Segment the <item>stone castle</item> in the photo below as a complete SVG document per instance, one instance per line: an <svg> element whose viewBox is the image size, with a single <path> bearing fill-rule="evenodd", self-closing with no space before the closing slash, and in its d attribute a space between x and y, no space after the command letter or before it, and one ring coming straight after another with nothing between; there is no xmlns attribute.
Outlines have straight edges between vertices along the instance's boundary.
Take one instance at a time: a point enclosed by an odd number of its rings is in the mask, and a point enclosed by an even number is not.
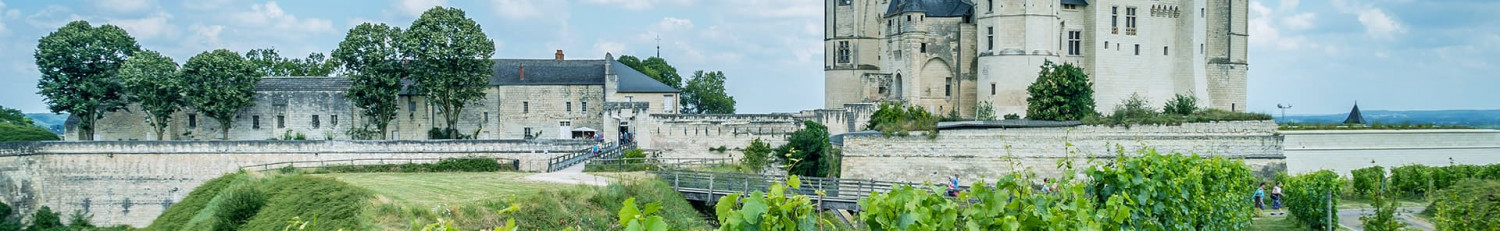
<svg viewBox="0 0 1500 231"><path fill-rule="evenodd" d="M1027 91L1045 61L1076 64L1092 78L1099 110L1103 112L1136 93L1157 105L1181 93L1196 96L1202 106L1230 110L1242 109L1247 99L1247 0L825 0L825 108L837 108L849 103L901 101L944 115L954 111L971 118L979 104L991 104L995 115L1025 115Z"/></svg>

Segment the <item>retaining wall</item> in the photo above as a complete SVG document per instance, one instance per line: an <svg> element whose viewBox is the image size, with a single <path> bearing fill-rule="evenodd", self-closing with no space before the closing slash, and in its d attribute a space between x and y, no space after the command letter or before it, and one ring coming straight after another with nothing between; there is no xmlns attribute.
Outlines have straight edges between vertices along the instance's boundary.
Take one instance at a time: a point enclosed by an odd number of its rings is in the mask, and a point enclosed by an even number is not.
<svg viewBox="0 0 1500 231"><path fill-rule="evenodd" d="M1483 129L1435 129L1433 130L1338 130L1282 131L1285 137L1286 152L1289 174L1296 174L1328 169L1343 175L1349 175L1351 170L1378 165L1389 168L1412 164L1419 164L1431 166L1445 166L1453 164L1470 164L1479 165L1500 163L1500 131Z"/></svg>

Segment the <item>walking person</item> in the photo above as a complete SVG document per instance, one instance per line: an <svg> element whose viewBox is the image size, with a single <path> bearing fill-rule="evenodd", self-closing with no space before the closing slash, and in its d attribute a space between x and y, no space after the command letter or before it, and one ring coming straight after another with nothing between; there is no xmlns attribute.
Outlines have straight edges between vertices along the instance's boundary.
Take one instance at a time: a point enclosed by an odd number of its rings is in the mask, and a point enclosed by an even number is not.
<svg viewBox="0 0 1500 231"><path fill-rule="evenodd" d="M1264 189L1266 184L1263 181L1255 191L1253 195L1253 202L1256 209L1264 210L1264 203L1263 199L1265 195Z"/></svg>
<svg viewBox="0 0 1500 231"><path fill-rule="evenodd" d="M950 178L948 195L950 196L954 196L956 197L959 190L959 174L955 174Z"/></svg>
<svg viewBox="0 0 1500 231"><path fill-rule="evenodd" d="M1272 208L1279 212L1281 208L1281 200L1283 196L1282 191L1282 183L1278 182L1272 191L1271 197L1273 201Z"/></svg>

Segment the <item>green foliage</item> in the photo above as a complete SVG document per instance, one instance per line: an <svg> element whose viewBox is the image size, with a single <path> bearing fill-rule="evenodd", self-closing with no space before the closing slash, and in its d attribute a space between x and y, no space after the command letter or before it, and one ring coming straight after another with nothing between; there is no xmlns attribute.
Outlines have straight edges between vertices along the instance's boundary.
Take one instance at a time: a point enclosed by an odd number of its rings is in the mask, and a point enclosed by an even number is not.
<svg viewBox="0 0 1500 231"><path fill-rule="evenodd" d="M22 229L22 224L18 221L18 217L13 219L12 215L15 214L12 207L0 201L0 231L18 231Z"/></svg>
<svg viewBox="0 0 1500 231"><path fill-rule="evenodd" d="M1430 186L1431 172L1429 167L1421 165L1407 165L1391 169L1390 186L1395 193L1402 196L1413 197L1420 197L1425 196Z"/></svg>
<svg viewBox="0 0 1500 231"><path fill-rule="evenodd" d="M995 113L993 103L985 101L987 102L982 102L976 105L976 119L982 121L990 121L997 120Z"/></svg>
<svg viewBox="0 0 1500 231"><path fill-rule="evenodd" d="M1094 93L1093 85L1084 71L1070 63L1058 65L1048 61L1043 64L1035 82L1028 87L1027 110L1028 118L1038 120L1081 120L1088 116L1096 114L1095 110Z"/></svg>
<svg viewBox="0 0 1500 231"><path fill-rule="evenodd" d="M434 163L415 163L399 164L377 165L343 165L329 166L321 168L319 172L340 173L384 172L399 172L408 173L431 172L482 172L515 171L515 166L505 165L500 164L496 159L479 157L444 159Z"/></svg>
<svg viewBox="0 0 1500 231"><path fill-rule="evenodd" d="M19 141L49 141L60 140L58 135L33 125L18 125L7 123L0 123L0 142Z"/></svg>
<svg viewBox="0 0 1500 231"><path fill-rule="evenodd" d="M1432 207L1436 209L1435 215L1432 220L1438 230L1493 230L1500 225L1500 181L1488 180L1467 179L1459 182L1447 189L1437 192L1434 196L1434 203Z"/></svg>
<svg viewBox="0 0 1500 231"><path fill-rule="evenodd" d="M632 148L624 151L623 156L625 158L631 158L636 159L645 158L647 157L644 151L640 149L636 148Z"/></svg>
<svg viewBox="0 0 1500 231"><path fill-rule="evenodd" d="M722 145L718 147L711 147L710 146L709 151L721 153L726 152L728 149L728 147Z"/></svg>
<svg viewBox="0 0 1500 231"><path fill-rule="evenodd" d="M254 65L255 73L261 76L286 77L287 76L309 76L313 77L326 76L330 75L338 65L337 61L328 59L324 54L315 52L310 54L304 59L296 59L286 58L282 56L273 48L267 48L263 49L253 49L244 54L247 60Z"/></svg>
<svg viewBox="0 0 1500 231"><path fill-rule="evenodd" d="M68 227L75 229L83 229L94 228L94 226L91 222L92 215L84 213L83 211L74 211L69 217Z"/></svg>
<svg viewBox="0 0 1500 231"><path fill-rule="evenodd" d="M787 190L796 191L800 188L800 179L796 176L789 176L785 183L772 184L766 192L756 191L747 196L740 193L735 193L721 197L714 207L717 220L721 226L718 230L758 230L762 231L779 230L819 230L825 226L831 226L831 222L818 217L816 206L807 195L798 195Z"/></svg>
<svg viewBox="0 0 1500 231"><path fill-rule="evenodd" d="M1381 166L1375 166L1353 170L1351 171L1352 179L1351 179L1353 188L1355 195L1364 196L1376 196L1377 192L1380 192L1382 183L1385 179L1385 169Z"/></svg>
<svg viewBox="0 0 1500 231"><path fill-rule="evenodd" d="M635 198L631 197L622 202L622 208L618 211L619 225L628 231L640 231L644 230L657 231L665 231L669 229L669 225L665 222L663 217L654 214L661 209L661 202L657 202L647 203L643 209L637 209Z"/></svg>
<svg viewBox="0 0 1500 231"><path fill-rule="evenodd" d="M669 64L663 59L659 57L650 57L644 60L628 55L623 55L618 58L618 61L664 84L672 87L676 89L682 90L682 77L677 73L677 69Z"/></svg>
<svg viewBox="0 0 1500 231"><path fill-rule="evenodd" d="M1283 173L1278 174L1278 182L1283 183L1283 203L1289 211L1290 216L1295 218L1302 223L1316 229L1321 229L1337 223L1328 223L1329 215L1335 213L1338 205L1344 179L1340 178L1338 174L1330 170L1324 170L1295 176L1289 176Z"/></svg>
<svg viewBox="0 0 1500 231"><path fill-rule="evenodd" d="M319 226L330 229L359 230L365 225L360 218L362 207L370 198L369 192L332 179L302 175L286 175L267 180L257 186L268 195L265 206L242 226L241 230L273 230L284 228L286 221L296 217L315 217Z"/></svg>
<svg viewBox="0 0 1500 231"><path fill-rule="evenodd" d="M277 137L270 138L270 140L288 140L286 141L295 140L307 140L306 135L299 131L289 130L285 130L283 134Z"/></svg>
<svg viewBox="0 0 1500 231"><path fill-rule="evenodd" d="M6 124L19 125L30 126L34 126L34 122L29 118L21 111L19 109L7 108L3 106L0 106L0 123Z"/></svg>
<svg viewBox="0 0 1500 231"><path fill-rule="evenodd" d="M806 176L827 177L835 177L838 170L837 157L832 155L832 147L829 141L829 135L825 126L814 121L803 121L803 128L793 132L787 137L788 143L776 148L776 153L780 161L790 164L788 168L790 174Z"/></svg>
<svg viewBox="0 0 1500 231"><path fill-rule="evenodd" d="M734 98L726 93L724 85L726 78L722 72L718 71L705 72L700 70L695 72L691 78L687 81L686 85L682 90L680 103L681 107L680 111L684 114L734 114L736 102Z"/></svg>
<svg viewBox="0 0 1500 231"><path fill-rule="evenodd" d="M144 230L154 230L169 231L182 230L193 217L198 214L206 208L212 199L238 179L246 177L243 173L232 173L209 180L196 188L179 202L168 208L152 222L153 223Z"/></svg>
<svg viewBox="0 0 1500 231"><path fill-rule="evenodd" d="M413 61L407 65L410 71L406 73L415 80L415 87L424 92L428 100L436 106L445 123L444 132L450 133L445 137L458 137L456 126L464 107L472 102L484 98L484 89L488 87L488 81L494 71L492 56L495 50L495 44L475 21L467 16L462 9L438 6L428 10L412 23L399 40L399 49L405 57Z"/></svg>
<svg viewBox="0 0 1500 231"><path fill-rule="evenodd" d="M105 24L94 28L86 21L72 21L39 40L34 55L37 69L42 74L37 85L50 110L55 113L66 112L78 117L80 121L77 127L80 140L92 140L95 123L106 113L122 109L128 104L120 79L117 75L121 65L140 48L135 39L129 35L127 31L117 26Z"/></svg>
<svg viewBox="0 0 1500 231"><path fill-rule="evenodd" d="M1152 117L1160 115L1155 108L1150 107L1148 99L1136 93L1132 93L1131 96L1125 99L1115 107L1113 113L1109 116L1127 119L1132 119Z"/></svg>
<svg viewBox="0 0 1500 231"><path fill-rule="evenodd" d="M1093 116L1086 118L1081 122L1086 125L1124 126L1137 125L1180 125L1184 123L1195 123L1229 121L1258 121L1271 120L1271 116L1267 114L1242 112L1234 112L1217 109L1201 109L1194 112L1190 115L1181 115L1158 113L1153 113L1143 117L1128 117L1115 115L1107 116Z"/></svg>
<svg viewBox="0 0 1500 231"><path fill-rule="evenodd" d="M437 128L431 128L428 132L428 139L473 139L474 135L461 133L456 129L448 128L449 129Z"/></svg>
<svg viewBox="0 0 1500 231"><path fill-rule="evenodd" d="M247 184L241 184L230 187L224 194L219 196L216 208L212 213L213 219L213 230L220 230L229 231L242 229L241 227L253 217L266 205L268 196L253 185Z"/></svg>
<svg viewBox="0 0 1500 231"><path fill-rule="evenodd" d="M740 164L741 172L752 173L760 173L770 162L771 154L774 150L770 145L759 138L755 138L743 151L743 155Z"/></svg>
<svg viewBox="0 0 1500 231"><path fill-rule="evenodd" d="M332 53L333 59L342 64L351 84L345 96L353 102L368 119L364 127L374 126L374 136L363 136L373 138L386 138L387 127L397 114L397 96L401 88L401 79L405 74L404 64L399 61L403 55L398 48L403 31L399 28L380 24L363 23L349 30L345 38Z"/></svg>
<svg viewBox="0 0 1500 231"><path fill-rule="evenodd" d="M1154 230L1175 229L1238 230L1248 227L1253 212L1251 204L1246 199L1253 190L1254 176L1242 161L1226 159L1221 157L1205 158L1195 155L1185 155L1178 153L1163 155L1151 149L1138 150L1138 156L1129 156L1121 153L1119 158L1112 163L1091 169L1087 173L1093 181L1088 190L1095 193L1096 202L1103 204L1112 203L1117 195L1131 208L1129 218L1124 226L1133 229Z"/></svg>
<svg viewBox="0 0 1500 231"><path fill-rule="evenodd" d="M185 84L183 88L188 106L218 121L222 139L228 140L228 131L240 109L255 106L253 88L260 81L261 77L255 73L252 65L237 53L227 50L221 49L208 52L204 52L192 57L182 66L182 80Z"/></svg>
<svg viewBox="0 0 1500 231"><path fill-rule="evenodd" d="M1166 103L1163 107L1163 112L1168 114L1185 115L1192 115L1197 109L1197 100L1196 96L1185 94L1176 94L1174 98L1166 102Z"/></svg>
<svg viewBox="0 0 1500 231"><path fill-rule="evenodd" d="M25 230L51 230L59 228L65 228L61 220L61 217L59 213L55 212L48 206L43 206L33 215L29 227Z"/></svg>
<svg viewBox="0 0 1500 231"><path fill-rule="evenodd" d="M164 140L166 128L170 123L172 115L181 109L184 104L183 85L182 78L178 71L178 66L172 59L154 51L142 50L124 62L119 72L119 76L122 80L125 91L131 101L139 103L141 108L148 116L148 122L155 130L156 140Z"/></svg>
<svg viewBox="0 0 1500 231"><path fill-rule="evenodd" d="M905 136L912 131L927 131L930 137L935 137L937 132L936 125L940 119L936 117L926 110L917 106L906 106L900 102L884 102L879 105L879 109L871 115L871 116L864 129L880 131L887 136L897 135L901 136Z"/></svg>
<svg viewBox="0 0 1500 231"><path fill-rule="evenodd" d="M508 204L519 205L520 209L515 216L519 230L564 230L569 228L579 230L617 230L625 228L620 225L618 213L625 206L621 202L634 197L638 203L660 203L660 208L654 214L663 218L664 223L685 230L707 230L712 228L697 210L669 185L658 180L640 180L600 187L586 186L568 187L547 190L518 197L499 204ZM418 208L424 211L428 208ZM493 207L505 208L498 205Z"/></svg>
<svg viewBox="0 0 1500 231"><path fill-rule="evenodd" d="M1366 215L1359 218L1365 230L1378 231L1397 231L1407 229L1406 224L1396 219L1396 212L1401 204L1388 194L1386 190L1377 186L1376 191L1368 192L1372 201L1372 205L1375 209L1374 215Z"/></svg>
<svg viewBox="0 0 1500 231"><path fill-rule="evenodd" d="M1394 168L1391 172L1391 188L1395 194L1407 197L1425 197L1427 193L1448 188L1460 181L1467 179L1477 179L1500 180L1500 164L1493 164L1485 166L1465 165L1457 165L1438 167L1431 167L1419 165L1410 165Z"/></svg>
<svg viewBox="0 0 1500 231"><path fill-rule="evenodd" d="M1017 120L1022 118L1017 114L1011 113L1012 114L1008 114L1004 115L1004 119L1007 120Z"/></svg>
<svg viewBox="0 0 1500 231"><path fill-rule="evenodd" d="M992 187L986 182L975 182L968 192L962 192L952 199L939 194L940 188L911 187L903 186L884 194L876 193L859 202L864 210L859 220L872 230L955 230L959 227L969 230L1119 230L1129 217L1131 211L1123 196L1112 196L1100 205L1087 190L1087 184L1076 181L1068 173L1061 181L1041 187L1052 187L1058 190L1049 194L1037 190L1029 174L1005 174Z"/></svg>

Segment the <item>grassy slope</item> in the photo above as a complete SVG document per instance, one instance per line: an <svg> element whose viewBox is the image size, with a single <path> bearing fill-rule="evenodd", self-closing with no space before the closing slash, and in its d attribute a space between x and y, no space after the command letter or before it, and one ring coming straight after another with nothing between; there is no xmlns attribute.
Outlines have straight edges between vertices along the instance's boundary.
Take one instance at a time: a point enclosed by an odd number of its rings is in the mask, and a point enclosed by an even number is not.
<svg viewBox="0 0 1500 231"><path fill-rule="evenodd" d="M211 230L220 225L213 215L223 207L230 190L225 189L237 187L254 187L267 195L266 204L243 225L237 228L244 230L282 230L293 217L298 217L304 220L317 220L317 228L322 229L369 230L369 222L362 220L363 205L370 199L369 192L332 179L305 175L277 175L266 177L237 173L214 179L197 188L181 202L171 207L148 226L147 230Z"/></svg>
<svg viewBox="0 0 1500 231"><path fill-rule="evenodd" d="M180 230L187 225L188 221L203 211L214 197L236 180L243 177L245 175L237 174L228 174L208 181L196 188L181 201L173 205L156 218L145 230Z"/></svg>
<svg viewBox="0 0 1500 231"><path fill-rule="evenodd" d="M399 202L407 205L428 208L442 204L460 204L491 200L501 199L523 194L534 193L543 189L560 187L556 184L525 181L521 178L531 173L499 172L486 172L482 173L355 173L321 174L359 187L369 189L385 201Z"/></svg>

